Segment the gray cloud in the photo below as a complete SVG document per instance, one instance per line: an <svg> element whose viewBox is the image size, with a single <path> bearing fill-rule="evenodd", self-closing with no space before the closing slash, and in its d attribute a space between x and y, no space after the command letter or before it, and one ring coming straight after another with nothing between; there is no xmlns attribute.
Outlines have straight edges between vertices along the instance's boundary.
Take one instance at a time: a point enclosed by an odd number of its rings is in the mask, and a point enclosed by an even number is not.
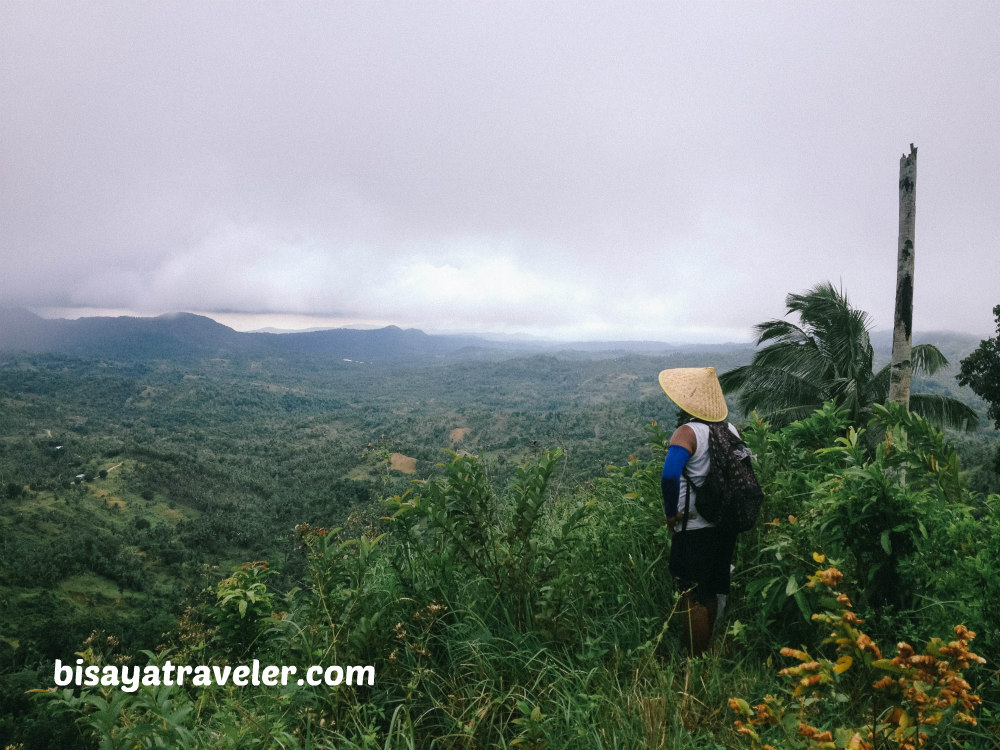
<svg viewBox="0 0 1000 750"><path fill-rule="evenodd" d="M0 167L1 302L34 306L315 314L428 327L674 340L747 336L752 323L782 314L784 295L830 278L889 328L894 288L898 159L911 141L919 146L915 326L990 332L1000 260L991 235L999 184L990 157L1000 98L992 73L1000 48L992 3L927 4L647 3L120 3L0 5Z"/></svg>

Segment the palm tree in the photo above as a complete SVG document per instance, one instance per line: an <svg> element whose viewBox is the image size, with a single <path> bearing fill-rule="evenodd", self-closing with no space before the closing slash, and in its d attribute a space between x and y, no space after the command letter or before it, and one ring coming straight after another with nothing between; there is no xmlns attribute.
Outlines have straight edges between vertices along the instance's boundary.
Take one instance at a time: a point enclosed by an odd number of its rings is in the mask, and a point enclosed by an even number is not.
<svg viewBox="0 0 1000 750"><path fill-rule="evenodd" d="M867 313L852 307L844 294L827 282L801 294L789 294L786 300L787 311L799 314L799 325L786 320L770 320L756 326L758 348L749 364L720 375L725 393L736 393L744 414L755 410L778 426L806 417L826 401L833 401L848 410L857 425L868 420L873 403L885 403L889 392L890 364L873 372L873 349L869 336L870 319ZM973 429L979 420L973 410L957 400L940 395L911 394L910 410L942 426ZM949 362L935 346L925 344L912 347L913 372L931 374Z"/></svg>

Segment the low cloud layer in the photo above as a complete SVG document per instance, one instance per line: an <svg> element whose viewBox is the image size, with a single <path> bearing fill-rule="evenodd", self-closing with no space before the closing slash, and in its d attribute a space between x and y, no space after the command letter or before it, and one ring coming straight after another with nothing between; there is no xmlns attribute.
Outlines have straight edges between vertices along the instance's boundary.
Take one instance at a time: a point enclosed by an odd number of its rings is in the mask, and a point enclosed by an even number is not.
<svg viewBox="0 0 1000 750"><path fill-rule="evenodd" d="M1000 104L992 70L1000 52L995 5L718 3L455 3L121 4L9 3L0 6L0 174L0 303L41 309L112 308L143 314L169 310L307 316L448 330L519 332L566 337L713 340L749 338L752 324L784 313L784 295L832 279L883 328L890 328L895 268L898 160L912 141L918 146L916 328L990 333L1000 268L991 220L1000 194L991 136Z"/></svg>

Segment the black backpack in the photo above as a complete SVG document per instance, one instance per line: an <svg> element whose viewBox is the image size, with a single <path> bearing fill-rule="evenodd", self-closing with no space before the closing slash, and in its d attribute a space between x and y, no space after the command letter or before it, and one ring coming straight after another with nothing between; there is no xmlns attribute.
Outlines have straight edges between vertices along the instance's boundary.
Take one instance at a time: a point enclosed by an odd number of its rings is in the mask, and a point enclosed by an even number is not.
<svg viewBox="0 0 1000 750"><path fill-rule="evenodd" d="M708 423L709 431L708 447L710 464L708 474L701 486L695 485L697 492L695 507L701 517L718 527L741 533L752 528L756 522L764 497L751 463L752 454L743 441L732 432L726 422ZM689 510L690 496L688 491L685 510ZM693 483L685 471L689 489Z"/></svg>

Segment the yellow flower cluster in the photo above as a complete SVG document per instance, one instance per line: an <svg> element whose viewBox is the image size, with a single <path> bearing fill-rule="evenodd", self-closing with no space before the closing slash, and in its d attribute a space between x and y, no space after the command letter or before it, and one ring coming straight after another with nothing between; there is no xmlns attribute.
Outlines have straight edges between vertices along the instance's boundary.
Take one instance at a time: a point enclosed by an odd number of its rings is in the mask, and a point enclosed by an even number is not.
<svg viewBox="0 0 1000 750"><path fill-rule="evenodd" d="M954 721L975 724L976 720L972 713L981 703L979 696L973 694L961 671L986 660L970 650L969 645L976 635L962 624L955 627L956 639L946 644L940 639L933 639L922 654L903 641L897 645L897 656L885 659L876 643L856 626L864 622L854 614L849 597L832 590L840 609L812 615L813 620L831 625L831 632L824 642L836 644L839 657L836 661L813 658L805 649L781 648L781 655L801 663L780 670L779 674L790 679L791 706L771 695L751 709L746 700L731 698L728 704L738 716L734 723L737 733L758 750L778 750L774 745L763 743L758 730L773 727L784 729L789 747L805 750L871 750L875 747L914 750L930 747L929 726L941 723L949 709L957 708L953 715ZM873 723L862 727L822 730L803 720L825 699L822 690L835 688L838 676L860 663L869 672L886 673L872 683L872 688L892 695L894 704ZM833 566L812 575L807 586L834 588L844 579L842 573ZM820 564L826 559L817 553L813 558Z"/></svg>

